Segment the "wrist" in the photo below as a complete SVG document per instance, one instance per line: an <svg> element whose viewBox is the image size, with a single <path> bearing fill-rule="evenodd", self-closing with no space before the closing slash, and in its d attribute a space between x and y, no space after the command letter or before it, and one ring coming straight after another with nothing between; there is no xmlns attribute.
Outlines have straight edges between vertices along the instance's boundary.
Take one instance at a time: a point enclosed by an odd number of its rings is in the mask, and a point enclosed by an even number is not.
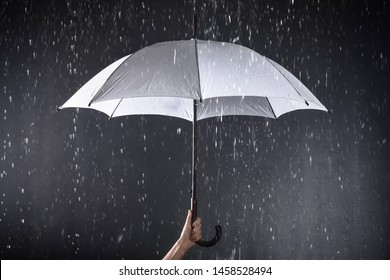
<svg viewBox="0 0 390 280"><path fill-rule="evenodd" d="M180 249L181 250L182 250L184 254L191 249L193 245L191 241L182 239L183 238L179 238L177 241L177 244Z"/></svg>

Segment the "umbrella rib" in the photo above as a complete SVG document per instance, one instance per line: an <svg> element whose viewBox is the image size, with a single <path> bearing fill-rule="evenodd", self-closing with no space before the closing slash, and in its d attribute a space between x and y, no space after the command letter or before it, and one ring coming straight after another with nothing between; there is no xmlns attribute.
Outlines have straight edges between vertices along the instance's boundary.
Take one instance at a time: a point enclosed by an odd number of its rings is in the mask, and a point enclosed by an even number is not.
<svg viewBox="0 0 390 280"><path fill-rule="evenodd" d="M290 85L296 92L305 102L306 105L309 106L309 103L308 102L302 95L293 85L287 77L272 63L268 58L264 56L265 60L267 60L267 62L271 64L274 69L275 69L287 80Z"/></svg>
<svg viewBox="0 0 390 280"><path fill-rule="evenodd" d="M269 100L267 96L266 99L274 116L275 118L276 120L277 118L277 117Z"/></svg>
<svg viewBox="0 0 390 280"><path fill-rule="evenodd" d="M125 60L116 67L114 71L112 71L112 72L102 85L98 90L93 96L89 103L88 102L88 107L90 107L93 102L99 97L101 90L110 79L117 70L126 62L131 58L132 58L133 55L129 55Z"/></svg>
<svg viewBox="0 0 390 280"><path fill-rule="evenodd" d="M113 111L110 117L111 119L119 106L123 99L122 97L120 100Z"/></svg>

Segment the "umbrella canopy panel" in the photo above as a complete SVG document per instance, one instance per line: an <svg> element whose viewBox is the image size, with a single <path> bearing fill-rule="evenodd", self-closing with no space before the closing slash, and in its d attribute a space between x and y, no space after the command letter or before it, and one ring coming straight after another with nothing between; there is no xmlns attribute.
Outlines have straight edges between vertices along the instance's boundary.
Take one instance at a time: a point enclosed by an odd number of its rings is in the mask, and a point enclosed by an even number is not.
<svg viewBox="0 0 390 280"><path fill-rule="evenodd" d="M196 52L195 40L187 41L174 41L159 43L143 48L136 52L128 58L115 70L93 98L92 103L122 98L147 97L175 97L193 99L201 99L199 84L199 77Z"/></svg>

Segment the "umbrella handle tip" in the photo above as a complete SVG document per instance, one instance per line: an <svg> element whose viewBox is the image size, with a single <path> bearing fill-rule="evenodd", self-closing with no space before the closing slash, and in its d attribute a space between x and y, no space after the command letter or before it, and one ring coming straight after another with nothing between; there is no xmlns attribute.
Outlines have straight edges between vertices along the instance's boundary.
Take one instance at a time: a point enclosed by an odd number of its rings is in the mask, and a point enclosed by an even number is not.
<svg viewBox="0 0 390 280"><path fill-rule="evenodd" d="M222 227L220 225L216 225L215 228L216 232L214 238L211 238L213 239L207 241L205 240L200 240L196 242L199 246L204 247L211 247L215 245L219 241L222 236Z"/></svg>

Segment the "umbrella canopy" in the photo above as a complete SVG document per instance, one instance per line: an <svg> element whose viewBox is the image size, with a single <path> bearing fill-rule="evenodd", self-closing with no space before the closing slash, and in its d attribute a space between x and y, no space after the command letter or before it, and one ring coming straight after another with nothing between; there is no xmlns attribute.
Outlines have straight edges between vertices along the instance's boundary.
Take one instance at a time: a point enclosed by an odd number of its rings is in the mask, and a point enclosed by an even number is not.
<svg viewBox="0 0 390 280"><path fill-rule="evenodd" d="M110 117L144 114L162 115L171 116L193 121L193 100L199 100L196 120L225 115L246 115L276 118L288 112L301 109L308 109L327 110L315 96L296 78L282 66L268 58L246 47L230 43L192 39L194 40L163 42L146 47L132 54L119 59L104 69L88 82L60 108L77 107L95 109L105 113Z"/></svg>
<svg viewBox="0 0 390 280"><path fill-rule="evenodd" d="M313 94L296 78L287 70L275 62L243 46L222 42L198 40L195 38L191 40L164 42L149 46L116 61L104 69L89 81L64 104L59 109L71 107L91 108L105 113L110 117L144 114L163 115L181 118L193 122L193 131L192 202L191 206L193 221L197 216L196 175L197 165L197 121L211 117L231 115L246 115L276 118L288 112L301 109L327 110ZM201 240L196 243L202 246L209 247L217 243L222 234L222 227L217 225L215 237L209 241Z"/></svg>

